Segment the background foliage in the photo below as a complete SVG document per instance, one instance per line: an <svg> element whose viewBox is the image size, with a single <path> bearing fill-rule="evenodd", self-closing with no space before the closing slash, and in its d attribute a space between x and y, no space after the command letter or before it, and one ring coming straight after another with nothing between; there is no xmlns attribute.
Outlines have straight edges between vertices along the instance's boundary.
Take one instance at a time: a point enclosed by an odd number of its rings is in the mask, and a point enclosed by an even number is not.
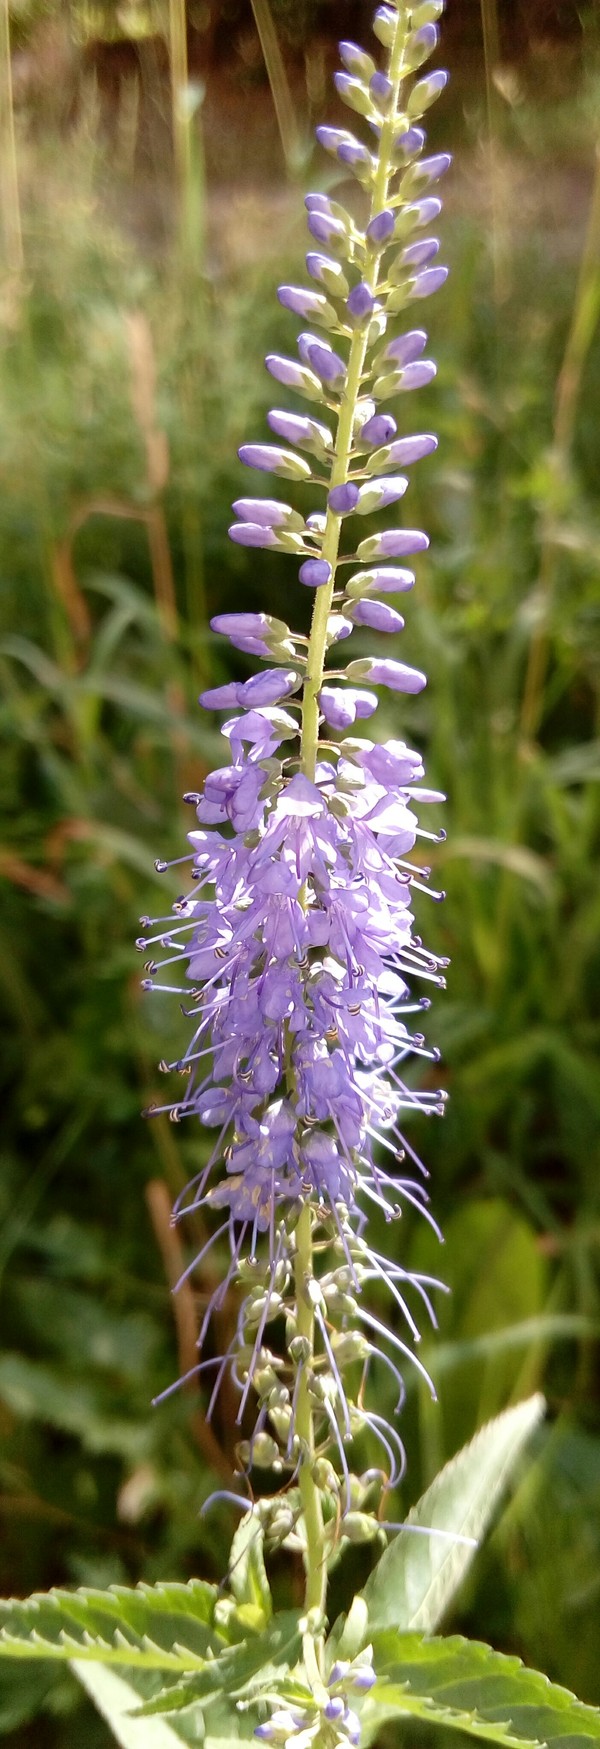
<svg viewBox="0 0 600 1749"><path fill-rule="evenodd" d="M225 1397L211 1429L193 1390L150 1412L149 1399L194 1361L195 1321L209 1275L172 1301L169 1288L201 1235L169 1231L169 1204L198 1159L199 1141L138 1113L161 1089L155 1061L177 1049L179 1013L141 995L132 946L139 914L165 909L182 878L155 876L154 856L181 855L189 817L178 799L221 754L216 726L194 706L199 684L225 677L228 659L208 630L210 612L240 604L306 617L307 601L287 561L257 558L227 545L228 504L241 487L236 445L263 432L269 392L261 355L291 337L274 286L297 271L304 243L301 186L329 174L309 153L309 121L323 112L333 32L349 25L338 7L205 9L201 58L173 0L170 16L118 14L117 23L34 8L12 16L13 72L4 47L0 343L2 790L0 993L4 1025L0 1258L3 1346L0 1356L0 1590L6 1595L61 1584L220 1577L231 1527L224 1507L198 1517L217 1472L227 1484L233 1466L233 1407ZM407 616L407 659L429 669L423 697L381 709L382 729L425 746L431 780L448 790L449 841L435 861L447 904L422 910L423 931L453 957L449 986L429 1029L444 1049L449 1116L422 1138L447 1247L442 1269L452 1288L430 1356L441 1398L437 1409L413 1390L406 1417L410 1479L398 1515L486 1417L532 1389L544 1388L551 1410L528 1467L450 1623L542 1667L591 1702L599 1703L600 1419L597 1375L600 1079L597 1071L600 901L595 870L599 821L598 656L600 304L599 41L595 9L495 8L450 7L447 43L455 81L433 131L457 151L444 228L453 279L430 319L440 376L409 414L440 433L440 449L411 485L412 514L433 536ZM0 1670L0 1730L21 1749L106 1745L107 1732L71 1679L39 1664ZM394 1242L439 1269L428 1235L404 1222ZM298 1601L285 1571L276 1577L283 1600ZM351 8L355 30L369 22L363 5Z"/></svg>

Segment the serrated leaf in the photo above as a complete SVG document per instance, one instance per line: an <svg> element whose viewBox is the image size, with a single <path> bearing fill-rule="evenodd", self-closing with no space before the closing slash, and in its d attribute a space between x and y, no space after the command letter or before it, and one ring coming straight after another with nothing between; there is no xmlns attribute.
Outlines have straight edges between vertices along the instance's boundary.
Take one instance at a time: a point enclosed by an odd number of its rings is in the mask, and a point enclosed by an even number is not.
<svg viewBox="0 0 600 1749"><path fill-rule="evenodd" d="M229 1563L228 1577L231 1590L240 1605L258 1607L264 1621L268 1621L272 1614L272 1599L265 1566L263 1548L264 1539L262 1527L256 1514L251 1511L242 1518L232 1542Z"/></svg>
<svg viewBox="0 0 600 1749"><path fill-rule="evenodd" d="M199 1580L184 1584L128 1587L114 1586L103 1592L85 1588L72 1592L54 1590L22 1601L0 1602L0 1656L96 1661L142 1669L171 1671L183 1674L203 1667L207 1653L216 1643L211 1624L217 1589Z"/></svg>
<svg viewBox="0 0 600 1749"><path fill-rule="evenodd" d="M420 1637L387 1630L373 1636L374 1663L379 1681L361 1709L362 1742L368 1745L386 1720L401 1715L426 1719L429 1725L448 1727L511 1749L522 1749L522 1745L551 1745L553 1749L594 1749L600 1740L600 1711L577 1700L569 1691L550 1682L543 1674L525 1667L518 1658L498 1653L486 1645L457 1636L425 1640Z"/></svg>
<svg viewBox="0 0 600 1749"><path fill-rule="evenodd" d="M175 1686L166 1686L140 1709L140 1716L152 1716L157 1713L175 1711L197 1701L203 1709L212 1707L214 1702L224 1696L234 1700L249 1697L280 1682L297 1660L301 1651L300 1611L278 1612L263 1632L247 1642L227 1648L216 1658Z"/></svg>
<svg viewBox="0 0 600 1749"><path fill-rule="evenodd" d="M467 1573L477 1547L452 1540L451 1535L425 1535L426 1528L471 1539L478 1545L495 1509L499 1497L525 1445L544 1412L544 1399L538 1394L508 1410L482 1428L470 1443L445 1466L409 1514L406 1523L421 1528L402 1530L384 1552L370 1576L362 1594L369 1610L369 1638L373 1628L389 1626L433 1632Z"/></svg>

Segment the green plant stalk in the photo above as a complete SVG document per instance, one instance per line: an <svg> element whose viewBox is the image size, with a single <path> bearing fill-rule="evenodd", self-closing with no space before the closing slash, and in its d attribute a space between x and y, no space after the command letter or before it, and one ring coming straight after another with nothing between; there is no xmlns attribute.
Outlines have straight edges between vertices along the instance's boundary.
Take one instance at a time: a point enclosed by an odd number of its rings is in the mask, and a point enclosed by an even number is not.
<svg viewBox="0 0 600 1749"><path fill-rule="evenodd" d="M311 143L302 132L296 116L292 95L270 7L269 0L250 0L268 77L284 156L288 172L293 175L306 161L311 149Z"/></svg>
<svg viewBox="0 0 600 1749"><path fill-rule="evenodd" d="M556 500L561 503L563 480L568 474L584 366L600 315L600 140L596 148L594 181L584 244L570 327L556 387L550 466L556 483ZM530 642L520 720L521 739L526 742L535 735L543 707L543 689L548 658L548 621L556 571L557 551L555 521L551 509L545 516L542 528L538 590L541 607L540 618Z"/></svg>
<svg viewBox="0 0 600 1749"><path fill-rule="evenodd" d="M9 0L2 0L0 11L0 189L1 221L3 236L3 266L9 274L19 275L23 267L22 231L15 138L10 33Z"/></svg>
<svg viewBox="0 0 600 1749"><path fill-rule="evenodd" d="M328 508L321 555L331 566L331 581L317 590L312 619L303 694L300 769L310 781L314 781L318 749L319 723L318 695L323 682L328 622L332 604L338 560L342 518ZM306 1573L305 1608L316 1612L316 1623L324 1614L327 1580L321 1497L314 1478L313 1465L315 1446L313 1411L305 1372L299 1384L296 1418L296 1428L306 1455L300 1466L299 1481L306 1535L305 1569ZM340 407L329 489L347 481L356 408L361 391L368 340L368 324L355 332L350 346L345 388ZM406 18L399 14L394 41L390 48L388 75L395 87L390 112L381 130L378 166L372 190L369 220L388 204L390 178L394 168L393 144L397 128L396 112L403 77L407 27ZM310 1204L305 1203L296 1225L296 1297L298 1330L312 1352L314 1340L314 1312L308 1289L313 1275L313 1219ZM314 1638L306 1636L305 1660L310 1681L321 1672L323 1640L317 1626ZM378 286L382 249L374 250L366 276L374 292Z"/></svg>

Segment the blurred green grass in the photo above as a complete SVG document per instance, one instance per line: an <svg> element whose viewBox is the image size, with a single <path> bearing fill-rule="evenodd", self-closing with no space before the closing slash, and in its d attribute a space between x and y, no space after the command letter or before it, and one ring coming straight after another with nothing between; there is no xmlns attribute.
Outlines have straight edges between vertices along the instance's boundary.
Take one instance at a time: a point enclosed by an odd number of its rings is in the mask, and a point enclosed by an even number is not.
<svg viewBox="0 0 600 1749"><path fill-rule="evenodd" d="M190 125L180 187L134 176L126 127L112 151L101 140L89 96L69 132L16 130L22 252L5 216L0 335L2 793L0 991L4 1028L0 1265L3 1347L0 1357L0 1589L222 1572L228 1529L224 1513L197 1517L203 1498L232 1465L231 1404L224 1401L211 1434L194 1391L151 1411L150 1399L193 1360L194 1318L211 1284L206 1274L174 1304L168 1288L179 1266L168 1203L197 1164L198 1141L138 1116L157 1090L156 1060L177 1051L181 1017L140 994L133 944L139 915L165 904L153 858L181 854L189 818L179 799L221 755L217 727L195 707L198 684L226 676L229 657L207 629L211 612L242 603L305 618L308 604L284 560L261 561L226 543L229 503L239 490L238 443L263 432L270 394L261 355L292 336L273 294L279 279L297 275L304 241L300 192L293 183L205 187L200 116ZM452 1287L429 1358L440 1389L437 1409L410 1390L408 1501L477 1423L526 1389L546 1389L550 1423L463 1600L459 1625L524 1657L599 1702L600 1414L597 1367L600 900L598 889L600 446L598 72L591 45L577 87L554 104L493 86L491 146L481 67L446 110L458 155L444 229L453 276L429 323L440 368L436 386L410 404L411 420L440 431L439 454L414 472L410 509L433 538L406 621L407 659L427 668L431 684L419 700L381 707L381 729L423 745L432 782L448 790L448 845L435 852L435 878L448 892L443 908L421 906L422 932L453 959L447 996L436 1002L429 1033L443 1045L449 1116L419 1139L432 1171L434 1206L447 1236L441 1271ZM70 1682L15 1667L1 1673L0 1729L18 1745L106 1744L106 1735ZM403 1222L395 1246L440 1270L429 1236ZM153 233L155 203L179 211L168 237Z"/></svg>

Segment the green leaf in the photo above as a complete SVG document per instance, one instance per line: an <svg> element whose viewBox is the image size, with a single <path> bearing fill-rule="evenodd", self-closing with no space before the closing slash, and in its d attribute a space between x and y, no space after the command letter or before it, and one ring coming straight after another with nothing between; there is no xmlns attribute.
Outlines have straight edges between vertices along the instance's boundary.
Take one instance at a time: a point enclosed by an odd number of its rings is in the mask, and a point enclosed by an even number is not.
<svg viewBox="0 0 600 1749"><path fill-rule="evenodd" d="M85 1588L73 1592L55 1591L33 1596L23 1602L15 1600L0 1603L0 1655L24 1658L84 1659L148 1670L172 1671L183 1674L203 1667L207 1652L216 1645L211 1623L217 1589L201 1581L191 1581L188 1585L170 1584L153 1587L143 1584L133 1589L115 1586L103 1592Z"/></svg>
<svg viewBox="0 0 600 1749"><path fill-rule="evenodd" d="M144 1716L185 1707L196 1701L204 1707L211 1707L215 1699L223 1695L235 1700L248 1697L277 1685L297 1661L301 1651L300 1612L291 1610L276 1614L264 1631L245 1642L228 1648L198 1671L175 1686L166 1686L140 1709Z"/></svg>
<svg viewBox="0 0 600 1749"><path fill-rule="evenodd" d="M272 1599L264 1561L263 1546L263 1531L260 1521L254 1512L250 1511L243 1517L233 1538L230 1554L228 1576L230 1587L239 1605L256 1611L265 1623L272 1616ZM260 1626L260 1618L255 1625Z"/></svg>
<svg viewBox="0 0 600 1749"><path fill-rule="evenodd" d="M473 1560L476 1549L472 1544L457 1542L447 1535L425 1535L426 1529L459 1535L479 1544L502 1491L524 1447L544 1412L544 1399L538 1394L501 1414L477 1433L472 1441L445 1466L408 1515L406 1524L423 1528L402 1530L387 1548L368 1579L363 1595L369 1612L369 1629L392 1625L431 1633L437 1626Z"/></svg>
<svg viewBox="0 0 600 1749"><path fill-rule="evenodd" d="M107 1723L121 1749L180 1749L181 1738L164 1719L156 1719L145 1723L131 1715L139 1698L124 1677L105 1665L99 1664L94 1665L73 1661L72 1668L78 1679Z"/></svg>
<svg viewBox="0 0 600 1749"><path fill-rule="evenodd" d="M429 1640L388 1630L373 1636L374 1660L379 1682L361 1708L362 1742L369 1744L386 1720L400 1715L416 1717L503 1745L507 1749L521 1749L522 1745L551 1745L551 1749L590 1749L600 1741L600 1711L578 1701L569 1691L550 1682L543 1674L525 1667L518 1658L498 1653L486 1645L457 1636Z"/></svg>

